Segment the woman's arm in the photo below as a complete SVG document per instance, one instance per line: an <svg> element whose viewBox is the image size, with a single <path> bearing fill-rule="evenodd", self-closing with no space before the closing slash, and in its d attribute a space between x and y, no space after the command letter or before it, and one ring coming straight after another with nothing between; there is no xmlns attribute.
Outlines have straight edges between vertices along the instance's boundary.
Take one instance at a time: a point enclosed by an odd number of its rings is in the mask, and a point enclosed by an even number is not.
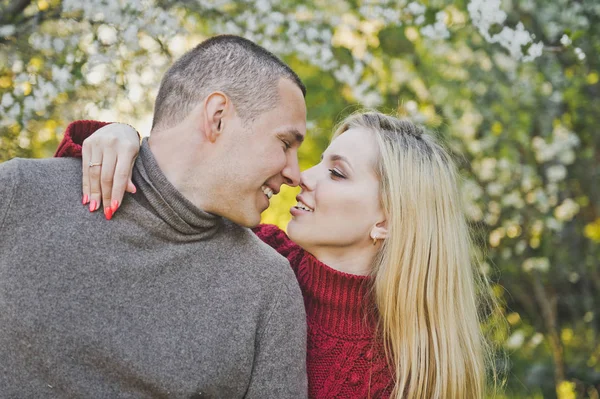
<svg viewBox="0 0 600 399"><path fill-rule="evenodd" d="M131 173L135 159L139 151L139 134L129 125L117 123L109 123L93 121L76 121L69 125L55 155L59 157L82 157L82 187L83 195L82 202L85 206L88 202L91 213L96 210L103 204L105 216L110 219L121 204L125 191L135 193L136 189L131 180Z"/></svg>
<svg viewBox="0 0 600 399"><path fill-rule="evenodd" d="M82 146L85 139L86 139L99 129L107 125L111 124L111 122L106 122L87 120L79 120L69 124L66 129L63 138L58 147L54 156L57 157L69 157L82 158Z"/></svg>
<svg viewBox="0 0 600 399"><path fill-rule="evenodd" d="M301 247L300 247L289 238L285 232L275 225L265 224L261 224L253 229L253 231L261 240L269 245L273 248L280 254L288 259L293 270L297 271L300 262L304 253Z"/></svg>

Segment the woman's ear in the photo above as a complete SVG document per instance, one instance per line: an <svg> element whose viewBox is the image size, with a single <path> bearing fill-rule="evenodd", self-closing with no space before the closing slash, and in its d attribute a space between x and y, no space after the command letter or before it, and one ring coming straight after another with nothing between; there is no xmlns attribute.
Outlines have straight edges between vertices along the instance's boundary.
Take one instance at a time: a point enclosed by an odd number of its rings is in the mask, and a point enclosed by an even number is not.
<svg viewBox="0 0 600 399"><path fill-rule="evenodd" d="M372 228L370 232L370 236L374 241L382 239L386 239L388 236L387 222L388 221L384 220L383 221L376 223Z"/></svg>
<svg viewBox="0 0 600 399"><path fill-rule="evenodd" d="M204 112L205 116L204 121L204 132L208 140L213 143L217 140L224 127L224 117L227 111L229 103L228 97L222 92L217 92L209 93L204 102Z"/></svg>
<svg viewBox="0 0 600 399"><path fill-rule="evenodd" d="M376 244L378 240L385 240L388 236L387 221L384 220L375 224L371 229L370 235L374 245Z"/></svg>

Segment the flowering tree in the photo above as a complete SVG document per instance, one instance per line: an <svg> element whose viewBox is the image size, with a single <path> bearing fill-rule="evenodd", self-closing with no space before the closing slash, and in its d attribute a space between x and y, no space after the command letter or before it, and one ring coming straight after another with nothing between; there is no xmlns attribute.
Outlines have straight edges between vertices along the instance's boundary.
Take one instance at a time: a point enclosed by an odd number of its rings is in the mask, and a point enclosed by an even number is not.
<svg viewBox="0 0 600 399"><path fill-rule="evenodd" d="M0 161L16 156L46 156L53 151L67 120L102 116L108 108L125 122L149 113L161 76L173 59L210 34L237 33L255 41L286 59L307 83L311 134L300 154L305 167L317 161L327 143L333 122L357 103L405 115L435 131L460 161L466 210L485 256L484 272L489 273L505 303L510 334L496 337L509 350L507 396L533 397L540 394L550 397L597 397L600 386L600 346L598 341L600 297L600 244L599 139L600 112L598 67L600 4L592 0L530 0L511 3L498 0L444 1L343 1L333 2L197 0L193 1L145 0L0 0ZM294 190L286 190L276 198L265 220L284 225Z"/></svg>

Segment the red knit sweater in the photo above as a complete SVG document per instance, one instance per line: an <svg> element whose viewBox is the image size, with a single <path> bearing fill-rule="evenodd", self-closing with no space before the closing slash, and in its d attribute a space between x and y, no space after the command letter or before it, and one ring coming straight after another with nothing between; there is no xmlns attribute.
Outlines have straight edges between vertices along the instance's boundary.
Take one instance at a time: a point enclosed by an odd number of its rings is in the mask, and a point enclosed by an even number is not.
<svg viewBox="0 0 600 399"><path fill-rule="evenodd" d="M260 238L288 259L296 275L303 294L307 315L308 334L307 351L307 367L310 398L352 398L388 398L393 387L392 375L385 359L382 348L374 339L375 307L370 295L371 278L364 276L359 276L336 271L323 263L297 245L278 227L271 225L261 225L253 230ZM81 141L107 123L91 121L77 121L69 125L55 156L62 157L81 157Z"/></svg>
<svg viewBox="0 0 600 399"><path fill-rule="evenodd" d="M253 230L264 241L288 259L296 275L303 294L307 315L308 332L307 365L309 388L309 397L314 398L388 398L393 387L392 376L386 362L381 346L374 342L374 305L370 297L371 278L336 271L318 260L289 239L287 235L277 227L272 225L261 225Z"/></svg>

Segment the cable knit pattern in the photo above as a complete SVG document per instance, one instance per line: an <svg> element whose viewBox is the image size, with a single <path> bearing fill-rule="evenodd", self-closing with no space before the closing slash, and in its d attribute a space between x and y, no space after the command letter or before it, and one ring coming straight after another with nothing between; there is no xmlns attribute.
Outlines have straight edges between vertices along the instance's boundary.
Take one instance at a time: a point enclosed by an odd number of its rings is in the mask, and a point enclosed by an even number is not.
<svg viewBox="0 0 600 399"><path fill-rule="evenodd" d="M261 225L253 230L260 238L288 259L295 273L302 291L307 315L308 334L307 351L307 364L309 396L314 399L337 399L388 398L393 387L392 375L385 359L382 346L374 340L375 320L375 306L369 295L371 278L366 276L358 276L337 271L324 264L290 240L284 232L274 225ZM93 121L78 121L70 124L55 156L66 157L81 157L81 144L83 140L106 123Z"/></svg>
<svg viewBox="0 0 600 399"><path fill-rule="evenodd" d="M307 367L309 383L309 397L314 398L388 398L393 387L392 376L386 362L381 345L375 343L374 336L375 319L374 314L374 303L369 297L371 277L353 275L337 271L324 264L290 240L288 236L275 225L261 225L253 230L259 237L288 259L298 279L303 295L307 313L308 335Z"/></svg>
<svg viewBox="0 0 600 399"><path fill-rule="evenodd" d="M54 156L57 157L71 157L82 158L82 145L83 141L97 130L111 123L112 122L104 122L88 120L79 120L81 121L76 121L69 124L65 132L64 136L57 149Z"/></svg>

